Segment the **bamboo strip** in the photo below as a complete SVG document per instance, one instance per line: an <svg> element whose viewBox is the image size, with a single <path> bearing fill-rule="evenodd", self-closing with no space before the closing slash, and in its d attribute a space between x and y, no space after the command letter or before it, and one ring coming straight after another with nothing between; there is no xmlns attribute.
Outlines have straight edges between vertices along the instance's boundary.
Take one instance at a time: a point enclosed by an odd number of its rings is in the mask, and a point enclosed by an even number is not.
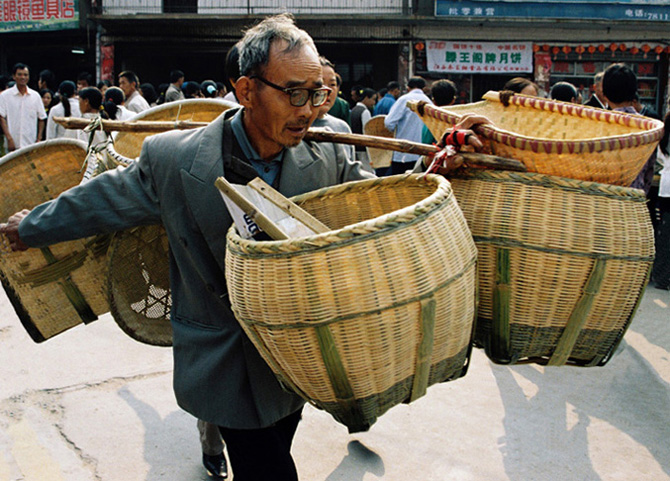
<svg viewBox="0 0 670 481"><path fill-rule="evenodd" d="M594 264L580 299L575 305L569 319L552 355L547 364L551 366L559 366L565 364L569 357L580 333L585 324L596 296L600 290L604 279L606 261L602 260L596 260Z"/></svg>
<svg viewBox="0 0 670 481"><path fill-rule="evenodd" d="M415 372L413 382L410 400L412 402L426 394L428 385L432 356L433 352L436 308L436 300L432 297L421 301L421 317L419 320L421 324L420 330L421 336L418 348Z"/></svg>
<svg viewBox="0 0 670 481"><path fill-rule="evenodd" d="M347 373L342 362L342 358L337 350L337 344L328 326L320 326L315 328L315 331L325 368L338 403L349 415L350 424L348 426L350 432L354 432L368 429L369 425L360 409L356 400L356 396L348 379Z"/></svg>
<svg viewBox="0 0 670 481"><path fill-rule="evenodd" d="M509 359L510 355L510 301L511 297L510 276L510 258L508 249L500 248L496 250L496 277L493 295L493 327L491 347L495 357L498 359Z"/></svg>

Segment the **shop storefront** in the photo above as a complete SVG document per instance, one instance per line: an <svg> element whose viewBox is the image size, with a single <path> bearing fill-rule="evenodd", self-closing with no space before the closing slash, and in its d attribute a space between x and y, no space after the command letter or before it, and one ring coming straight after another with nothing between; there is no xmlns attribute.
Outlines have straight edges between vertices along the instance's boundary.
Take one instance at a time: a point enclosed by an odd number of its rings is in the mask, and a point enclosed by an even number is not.
<svg viewBox="0 0 670 481"><path fill-rule="evenodd" d="M545 93L558 81L568 81L578 88L583 102L592 94L593 76L614 62L625 62L637 73L639 100L658 112L664 113L668 87L668 59L670 52L670 38L659 26L670 25L670 1L623 0L619 2L579 1L566 0L545 2L463 1L435 0L435 16L453 24L445 36L438 37L427 31L424 38L414 41L414 71L428 79L449 78L459 86L458 103L478 101L487 90L500 90L509 79L520 75L534 80Z"/></svg>

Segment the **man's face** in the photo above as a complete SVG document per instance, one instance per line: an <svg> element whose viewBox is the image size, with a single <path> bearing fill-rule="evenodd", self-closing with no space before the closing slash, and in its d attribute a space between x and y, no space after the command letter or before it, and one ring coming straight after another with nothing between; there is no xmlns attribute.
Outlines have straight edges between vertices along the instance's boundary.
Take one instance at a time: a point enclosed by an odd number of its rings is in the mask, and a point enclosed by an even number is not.
<svg viewBox="0 0 670 481"><path fill-rule="evenodd" d="M131 82L125 77L119 77L119 86L123 91L127 99L133 92L134 94L135 88L135 84Z"/></svg>
<svg viewBox="0 0 670 481"><path fill-rule="evenodd" d="M374 96L364 98L361 102L368 108L373 108L376 103L376 95L372 95Z"/></svg>
<svg viewBox="0 0 670 481"><path fill-rule="evenodd" d="M77 86L77 91L79 92L88 87L90 86L86 80L78 80L76 84Z"/></svg>
<svg viewBox="0 0 670 481"><path fill-rule="evenodd" d="M331 92L327 101L320 109L322 114L326 113L332 108L335 103L338 92L337 80L335 72L333 68L328 66L323 66L322 70L323 78L324 85L331 88Z"/></svg>
<svg viewBox="0 0 670 481"><path fill-rule="evenodd" d="M14 81L15 81L17 86L22 87L23 87L27 86L29 79L29 71L26 67L22 69L17 69L13 76Z"/></svg>
<svg viewBox="0 0 670 481"><path fill-rule="evenodd" d="M398 88L396 88L388 92L396 99L398 99L401 93L400 89Z"/></svg>
<svg viewBox="0 0 670 481"><path fill-rule="evenodd" d="M281 148L296 146L302 141L309 127L316 117L320 108L312 106L311 99L302 107L292 106L287 94L269 86L257 79L251 79L249 87L249 95L242 101L245 108L245 125L252 144L262 157L280 152ZM260 76L266 80L284 88L299 88L317 89L323 85L321 64L315 51L307 46L289 53L281 53L285 48L285 43L277 40L270 48L268 64Z"/></svg>

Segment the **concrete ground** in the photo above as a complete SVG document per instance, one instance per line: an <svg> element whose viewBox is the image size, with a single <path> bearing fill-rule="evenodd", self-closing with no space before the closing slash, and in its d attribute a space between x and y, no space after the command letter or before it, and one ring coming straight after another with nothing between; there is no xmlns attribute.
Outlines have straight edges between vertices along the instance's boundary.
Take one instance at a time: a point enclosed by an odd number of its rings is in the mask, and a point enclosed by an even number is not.
<svg viewBox="0 0 670 481"><path fill-rule="evenodd" d="M533 365L507 367L491 364L482 351L475 350L468 374L460 380L431 387L425 397L410 405L397 406L382 417L367 433L350 435L326 413L307 407L296 437L294 452L302 481L443 480L529 481L564 480L595 481L670 480L670 292L649 288L617 354L604 368L545 368ZM176 406L171 387L172 358L170 349L145 346L127 338L108 315L88 326L81 326L39 345L29 339L2 291L0 301L0 480L50 481L129 480L209 480L201 465L195 419Z"/></svg>

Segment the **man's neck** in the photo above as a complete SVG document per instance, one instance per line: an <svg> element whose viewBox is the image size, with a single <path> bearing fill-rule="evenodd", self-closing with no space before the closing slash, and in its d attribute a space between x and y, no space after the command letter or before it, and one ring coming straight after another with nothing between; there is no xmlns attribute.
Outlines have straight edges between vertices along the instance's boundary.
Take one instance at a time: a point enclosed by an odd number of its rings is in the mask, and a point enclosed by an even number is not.
<svg viewBox="0 0 670 481"><path fill-rule="evenodd" d="M27 94L28 88L26 85L22 85L16 84L18 91L23 95Z"/></svg>
<svg viewBox="0 0 670 481"><path fill-rule="evenodd" d="M283 149L283 147L274 145L264 145L259 139L263 139L263 134L253 125L246 111L242 111L242 125L246 134L250 144L259 156L262 161L269 162L276 158Z"/></svg>

